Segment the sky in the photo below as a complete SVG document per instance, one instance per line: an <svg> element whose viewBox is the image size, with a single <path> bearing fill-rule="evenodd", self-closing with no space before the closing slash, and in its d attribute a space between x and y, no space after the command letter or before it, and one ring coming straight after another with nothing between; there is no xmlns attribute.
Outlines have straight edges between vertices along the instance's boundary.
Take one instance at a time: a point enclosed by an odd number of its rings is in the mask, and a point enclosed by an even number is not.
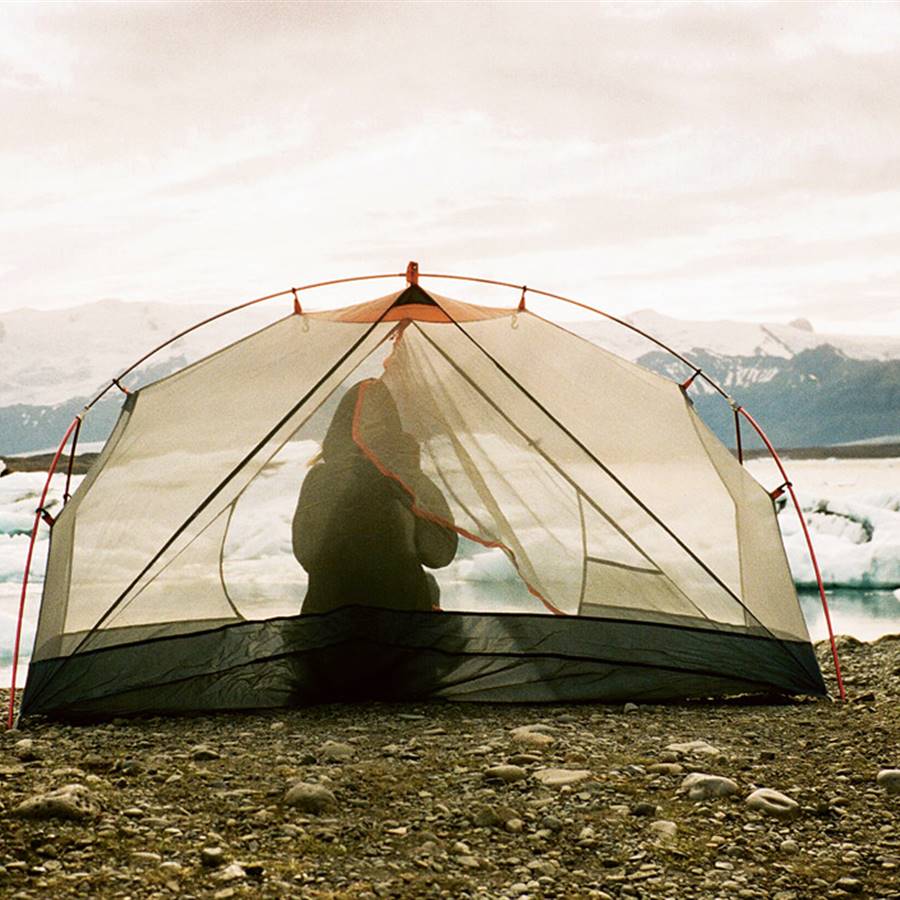
<svg viewBox="0 0 900 900"><path fill-rule="evenodd" d="M426 271L491 277L562 293L622 315L646 307L680 318L786 321L805 316L821 331L900 335L900 3L833 3L224 3L1 3L0 18L0 309L62 307L105 299L230 304L295 285L347 275L402 271L412 258ZM379 290L362 285L351 299L368 299ZM470 294L443 284L435 289L464 298Z"/></svg>

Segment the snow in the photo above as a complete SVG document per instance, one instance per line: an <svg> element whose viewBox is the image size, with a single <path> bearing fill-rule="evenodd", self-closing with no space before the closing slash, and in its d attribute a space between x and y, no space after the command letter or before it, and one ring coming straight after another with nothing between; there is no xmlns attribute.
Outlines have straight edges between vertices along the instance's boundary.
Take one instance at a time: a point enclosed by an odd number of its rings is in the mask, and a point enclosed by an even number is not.
<svg viewBox="0 0 900 900"><path fill-rule="evenodd" d="M788 460L785 464L803 510L826 585L850 588L894 590L900 585L900 459L825 460ZM785 505L778 517L794 579L801 586L815 586L815 577L798 517L791 505ZM747 467L764 486L774 489L782 480L770 460L751 460Z"/></svg>

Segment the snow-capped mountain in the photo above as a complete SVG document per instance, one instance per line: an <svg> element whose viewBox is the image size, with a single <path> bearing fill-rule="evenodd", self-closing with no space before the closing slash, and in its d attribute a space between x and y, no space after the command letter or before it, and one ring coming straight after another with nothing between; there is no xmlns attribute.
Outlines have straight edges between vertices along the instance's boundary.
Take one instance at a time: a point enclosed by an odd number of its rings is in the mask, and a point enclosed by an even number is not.
<svg viewBox="0 0 900 900"><path fill-rule="evenodd" d="M632 324L683 353L762 419L776 443L785 446L837 443L900 434L900 337L870 337L818 334L802 319L789 325L725 321L699 322L676 319L644 309L627 317ZM0 314L0 453L13 454L53 447L70 421L91 395L145 352L195 322L221 311L212 307L105 301L54 311L17 310ZM153 380L290 312L290 301L277 300L230 315L168 346L124 381L131 387ZM606 349L681 381L691 372L644 337L605 319L571 321L568 326ZM731 441L731 421L718 398L710 396L699 379L690 390L699 412L724 439ZM117 392L96 406L82 429L82 441L102 440L114 423L122 397Z"/></svg>

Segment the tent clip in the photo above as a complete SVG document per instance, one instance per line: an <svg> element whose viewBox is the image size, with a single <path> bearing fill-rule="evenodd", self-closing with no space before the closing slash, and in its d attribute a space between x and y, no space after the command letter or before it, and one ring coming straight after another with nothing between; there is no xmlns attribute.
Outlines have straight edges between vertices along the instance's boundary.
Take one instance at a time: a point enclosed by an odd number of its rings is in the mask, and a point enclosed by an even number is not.
<svg viewBox="0 0 900 900"><path fill-rule="evenodd" d="M517 312L521 312L526 310L525 296L528 289L527 286L523 285L520 300L517 308Z"/></svg>
<svg viewBox="0 0 900 900"><path fill-rule="evenodd" d="M298 294L298 290L292 286L291 291L293 294L293 308L294 314L299 315L303 315L302 309Z"/></svg>
<svg viewBox="0 0 900 900"><path fill-rule="evenodd" d="M35 512L40 515L41 519L49 526L52 528L55 522L55 517L44 507L38 507Z"/></svg>
<svg viewBox="0 0 900 900"><path fill-rule="evenodd" d="M784 483L769 493L772 500L776 500L783 494L785 490L792 487L792 483L789 481L785 481Z"/></svg>
<svg viewBox="0 0 900 900"><path fill-rule="evenodd" d="M680 386L683 391L687 391L690 387L694 381L702 372L701 368L697 367L689 378L683 382L682 382Z"/></svg>
<svg viewBox="0 0 900 900"><path fill-rule="evenodd" d="M418 285L419 269L418 263L414 261L409 261L406 271L406 278L409 285Z"/></svg>
<svg viewBox="0 0 900 900"><path fill-rule="evenodd" d="M131 394L131 391L123 385L120 382L119 378L113 378L112 383L121 391L127 396Z"/></svg>

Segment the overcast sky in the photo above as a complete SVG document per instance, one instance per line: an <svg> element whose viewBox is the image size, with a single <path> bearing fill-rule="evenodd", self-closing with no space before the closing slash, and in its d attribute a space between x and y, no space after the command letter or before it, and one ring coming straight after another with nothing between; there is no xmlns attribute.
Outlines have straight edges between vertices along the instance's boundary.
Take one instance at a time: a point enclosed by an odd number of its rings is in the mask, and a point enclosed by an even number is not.
<svg viewBox="0 0 900 900"><path fill-rule="evenodd" d="M822 331L900 332L900 5L855 3L589 4L585 3L59 4L0 4L0 308L65 306L104 298L229 303L321 278L401 269L413 257L427 270L489 276L567 293L619 313L649 307L677 317L785 320L806 316Z"/></svg>

